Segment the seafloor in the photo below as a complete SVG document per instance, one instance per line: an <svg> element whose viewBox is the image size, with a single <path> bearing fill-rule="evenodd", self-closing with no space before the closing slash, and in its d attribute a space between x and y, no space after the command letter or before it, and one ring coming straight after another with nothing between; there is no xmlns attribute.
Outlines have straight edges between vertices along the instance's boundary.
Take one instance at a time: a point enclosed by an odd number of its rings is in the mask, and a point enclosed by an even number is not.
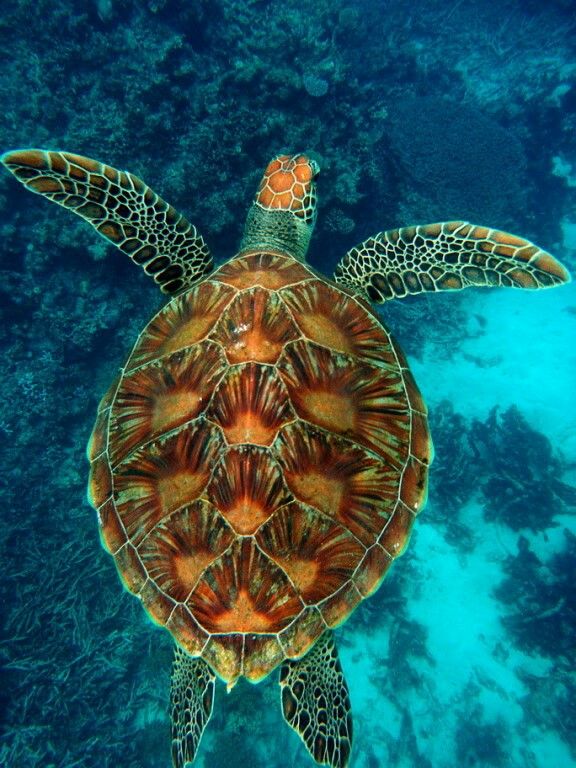
<svg viewBox="0 0 576 768"><path fill-rule="evenodd" d="M321 163L319 224L309 257L328 274L347 249L382 228L460 217L532 238L576 271L576 12L571 0L435 0L267 0L97 0L81 2L15 0L0 11L1 150L34 145L87 154L138 174L199 226L219 258L231 257L242 233L244 215L264 164L278 150L313 150ZM575 600L576 506L576 283L553 291L478 290L392 303L381 312L404 345L430 408L436 450L429 505L417 525L410 548L375 596L337 633L357 723L352 768L486 766L524 768L566 768L576 763ZM147 622L137 601L121 590L112 561L100 547L94 515L84 498L87 468L84 452L97 402L130 349L136 334L163 300L152 283L73 215L30 195L5 174L0 179L2 388L1 403L0 765L10 768L167 768L169 764L167 701L171 647L168 635ZM219 689L214 717L201 748L198 768L311 765L297 738L281 721L277 688L272 680L257 687L239 684L229 696Z"/></svg>

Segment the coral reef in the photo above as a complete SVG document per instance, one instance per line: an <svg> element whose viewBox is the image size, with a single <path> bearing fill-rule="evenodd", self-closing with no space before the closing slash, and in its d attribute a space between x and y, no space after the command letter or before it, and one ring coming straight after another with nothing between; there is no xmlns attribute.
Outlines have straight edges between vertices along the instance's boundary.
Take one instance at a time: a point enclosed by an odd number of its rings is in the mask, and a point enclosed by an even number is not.
<svg viewBox="0 0 576 768"><path fill-rule="evenodd" d="M432 220L451 218L477 221L483 218L495 222L503 228L513 229L517 219L514 214L525 207L526 173L526 159L521 142L512 131L503 129L494 119L484 115L475 107L434 96L419 96L406 99L396 105L389 121L392 156L397 164L396 174L402 179L404 206L402 219L408 221L420 221L428 217ZM439 144L437 126L443 124L443 141ZM426 114L425 121L419 118Z"/></svg>
<svg viewBox="0 0 576 768"><path fill-rule="evenodd" d="M437 520L444 521L478 494L483 504L485 519L505 524L515 531L526 529L541 531L555 524L553 519L576 505L576 493L573 487L563 482L561 478L568 466L553 450L546 437L532 429L517 407L511 407L500 415L497 407L492 409L486 421L469 420L455 411L451 403L444 401L431 413L431 426L438 457L433 469L435 476L433 491Z"/></svg>
<svg viewBox="0 0 576 768"><path fill-rule="evenodd" d="M526 528L541 530L549 526L555 516L566 510L561 497L570 498L569 488L564 489L559 479L561 467L560 459L554 455L549 441L530 427L518 408L512 407L499 416L497 408L493 409L485 423L473 422L470 435L475 461L490 468L488 479L480 485L484 497L486 519L502 521L515 530Z"/></svg>
<svg viewBox="0 0 576 768"><path fill-rule="evenodd" d="M507 735L503 722L482 722L481 712L475 710L470 718L462 721L459 726L456 737L458 764L464 767L481 766L499 766L505 764L506 754L505 744Z"/></svg>
<svg viewBox="0 0 576 768"><path fill-rule="evenodd" d="M571 575L576 555L576 536L564 530L564 548L548 561L541 562L526 538L520 537L518 545L518 552L507 560L504 567L506 577L495 591L496 596L508 606L508 615L502 620L517 644L531 652L537 652L545 656L568 662L573 661L574 650L570 632L576 621L576 611L572 597L573 585Z"/></svg>

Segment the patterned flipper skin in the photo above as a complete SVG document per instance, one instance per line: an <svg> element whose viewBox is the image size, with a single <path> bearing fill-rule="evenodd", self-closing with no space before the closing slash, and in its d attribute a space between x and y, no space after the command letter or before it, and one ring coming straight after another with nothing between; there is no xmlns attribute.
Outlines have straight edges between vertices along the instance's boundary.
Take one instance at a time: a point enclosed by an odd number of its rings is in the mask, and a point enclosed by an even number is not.
<svg viewBox="0 0 576 768"><path fill-rule="evenodd" d="M192 286L212 271L213 263L208 247L196 228L138 178L130 173L117 170L92 159L69 153L29 149L5 153L0 160L27 188L73 211L93 226L97 232L124 252L149 275L153 277L163 293L174 295Z"/></svg>
<svg viewBox="0 0 576 768"><path fill-rule="evenodd" d="M348 689L338 657L332 633L327 631L306 655L298 661L285 661L281 669L280 679L282 706L285 720L299 735L316 763L334 768L346 768L349 763L353 732L351 710Z"/></svg>
<svg viewBox="0 0 576 768"><path fill-rule="evenodd" d="M172 757L173 768L183 768L193 762L205 728L212 714L214 698L215 675L201 658L193 658L176 645L172 672L170 701L171 705Z"/></svg>
<svg viewBox="0 0 576 768"><path fill-rule="evenodd" d="M380 302L424 292L458 290L473 286L515 287L532 289L552 287L571 281L569 273L556 259L527 240L501 231L458 221L453 221L401 228L380 233L348 251L336 268L335 277L336 282L360 291L373 302Z"/></svg>

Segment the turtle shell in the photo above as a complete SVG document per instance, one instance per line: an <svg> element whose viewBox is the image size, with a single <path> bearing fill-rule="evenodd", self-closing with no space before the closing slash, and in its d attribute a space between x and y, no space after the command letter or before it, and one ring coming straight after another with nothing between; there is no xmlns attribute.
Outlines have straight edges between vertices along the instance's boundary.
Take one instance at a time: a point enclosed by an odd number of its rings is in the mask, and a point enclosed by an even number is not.
<svg viewBox="0 0 576 768"><path fill-rule="evenodd" d="M425 501L431 447L425 406L401 351L367 303L315 274L310 268L288 257L269 253L254 253L233 259L209 278L168 303L143 330L121 374L101 403L88 450L91 463L89 499L98 512L102 543L114 558L125 587L140 598L151 619L169 629L176 642L194 656L202 656L223 680L232 683L241 675L257 682L286 658L300 658L326 629L339 625L359 603L378 587L395 557L404 551L415 516Z"/></svg>

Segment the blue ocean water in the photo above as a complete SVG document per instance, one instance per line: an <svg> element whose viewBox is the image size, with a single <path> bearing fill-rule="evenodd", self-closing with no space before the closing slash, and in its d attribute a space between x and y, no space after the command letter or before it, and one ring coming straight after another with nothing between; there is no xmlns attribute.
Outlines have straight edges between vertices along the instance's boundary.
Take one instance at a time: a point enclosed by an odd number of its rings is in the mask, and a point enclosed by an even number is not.
<svg viewBox="0 0 576 768"><path fill-rule="evenodd" d="M220 260L234 255L256 184L269 157L282 150L313 150L321 165L319 218L310 253L311 264L329 274L347 249L383 228L460 218L508 230L536 241L576 273L576 13L569 1L441 2L277 0L95 0L89 3L42 1L13 3L1 12L1 150L35 145L85 154L136 173L198 226ZM573 284L550 291L477 290L391 302L380 311L406 351L428 404L436 451L428 505L417 524L410 546L377 593L336 633L356 719L353 768L473 766L562 768L576 764L574 561L576 554L576 417L573 406L576 377L576 289ZM2 395L0 413L2 500L0 606L0 766L54 768L169 767L168 696L171 644L167 633L149 624L136 600L121 589L112 561L100 547L94 513L85 500L87 465L84 454L98 401L162 298L150 281L78 219L20 188L7 173L0 177ZM198 767L312 765L297 737L283 723L274 679L255 687L240 682L229 695L219 686L215 712L197 758Z"/></svg>

